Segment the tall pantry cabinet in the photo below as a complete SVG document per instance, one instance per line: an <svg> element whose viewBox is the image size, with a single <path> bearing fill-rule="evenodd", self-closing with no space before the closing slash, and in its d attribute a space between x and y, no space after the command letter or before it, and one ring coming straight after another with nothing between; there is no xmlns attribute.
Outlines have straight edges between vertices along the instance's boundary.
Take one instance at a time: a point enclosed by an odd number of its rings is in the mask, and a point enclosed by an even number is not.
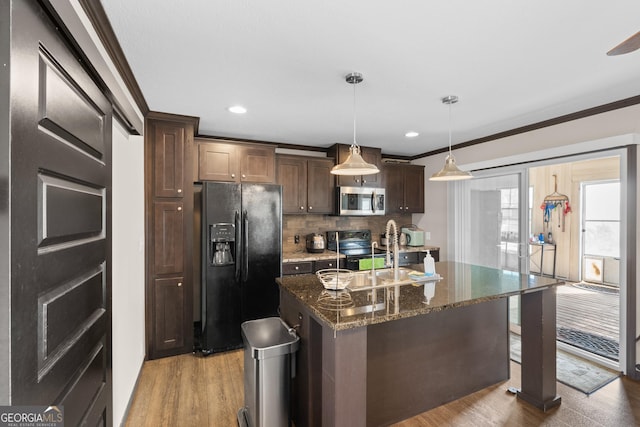
<svg viewBox="0 0 640 427"><path fill-rule="evenodd" d="M146 252L146 312L147 356L150 359L191 352L193 347L193 280L189 260L192 256L193 222L189 219L193 217L192 153L194 133L198 123L198 118L151 112L147 117L145 125L145 199Z"/></svg>

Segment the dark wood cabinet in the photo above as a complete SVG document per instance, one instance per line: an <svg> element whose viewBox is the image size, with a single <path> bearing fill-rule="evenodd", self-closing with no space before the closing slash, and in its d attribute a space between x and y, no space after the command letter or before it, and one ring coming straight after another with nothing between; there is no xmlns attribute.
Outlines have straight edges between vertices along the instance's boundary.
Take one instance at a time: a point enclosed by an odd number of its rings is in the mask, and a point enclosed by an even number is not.
<svg viewBox="0 0 640 427"><path fill-rule="evenodd" d="M283 275L304 274L313 273L313 261L300 261L298 262L283 262L282 267Z"/></svg>
<svg viewBox="0 0 640 427"><path fill-rule="evenodd" d="M146 221L146 301L147 357L151 359L185 353L193 352L193 269L185 264L192 258L193 246L193 195L192 172L193 158L192 152L194 131L198 119L152 112L146 119L145 144L145 199Z"/></svg>
<svg viewBox="0 0 640 427"><path fill-rule="evenodd" d="M376 174L359 176L335 176L335 181L337 186L356 186L373 187L377 188L384 187L382 173ZM375 165L382 171L382 158L381 149L370 147L360 147L362 158L367 162ZM328 149L328 156L335 158L336 165L342 163L346 160L350 153L349 149L351 145L341 144L336 144Z"/></svg>
<svg viewBox="0 0 640 427"><path fill-rule="evenodd" d="M401 164L386 164L384 170L385 178L386 200L386 206L387 214L400 213L424 213L424 167L419 165Z"/></svg>
<svg viewBox="0 0 640 427"><path fill-rule="evenodd" d="M434 262L439 262L439 249L433 249L429 251L430 254L434 260ZM428 252L424 251L420 251L422 252L419 252L418 263L422 264Z"/></svg>
<svg viewBox="0 0 640 427"><path fill-rule="evenodd" d="M335 259L330 259L332 260L318 260L314 262L314 272L319 271L317 270L332 268L336 268L336 263L337 263ZM345 268L346 261L344 258L340 258L338 268Z"/></svg>
<svg viewBox="0 0 640 427"><path fill-rule="evenodd" d="M185 289L183 277L169 277L171 278L156 279L154 282L154 311L156 315L154 327L154 340L156 349L162 351L169 351L184 347L187 338L184 333L185 327L188 326L189 321L183 308L185 300Z"/></svg>
<svg viewBox="0 0 640 427"><path fill-rule="evenodd" d="M301 156L294 156L278 155L276 160L277 170L277 183L282 185L283 196L282 201L284 214L329 214L334 213L335 196L334 192L335 186L333 176L329 173L334 164L333 159L319 158L308 158Z"/></svg>
<svg viewBox="0 0 640 427"><path fill-rule="evenodd" d="M212 142L208 140L197 140L198 146L198 181L209 181L263 183L275 183L275 147L266 145L219 142Z"/></svg>
<svg viewBox="0 0 640 427"><path fill-rule="evenodd" d="M412 264L417 264L419 261L420 255L419 257L419 252L399 252L398 254L399 260L399 264L397 265L404 266ZM424 257L421 258L424 259Z"/></svg>
<svg viewBox="0 0 640 427"><path fill-rule="evenodd" d="M282 267L283 275L306 274L314 273L320 269L336 268L336 258L333 259L327 259L312 261L303 261L283 262ZM345 268L346 261L342 257L339 262L339 268Z"/></svg>
<svg viewBox="0 0 640 427"><path fill-rule="evenodd" d="M183 201L155 201L154 206L153 231L154 239L154 272L159 275L162 274L174 274L184 271L184 222Z"/></svg>
<svg viewBox="0 0 640 427"><path fill-rule="evenodd" d="M176 125L175 123L159 121L154 124L153 131L153 140L157 142L153 145L154 183L154 197L182 197L184 182L184 160L185 138L185 130L183 126Z"/></svg>

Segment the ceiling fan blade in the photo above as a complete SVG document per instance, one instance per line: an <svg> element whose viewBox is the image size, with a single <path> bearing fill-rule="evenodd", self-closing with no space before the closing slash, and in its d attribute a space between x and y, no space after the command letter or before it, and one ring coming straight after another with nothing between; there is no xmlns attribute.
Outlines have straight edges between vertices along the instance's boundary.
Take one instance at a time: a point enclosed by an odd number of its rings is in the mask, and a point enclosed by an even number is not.
<svg viewBox="0 0 640 427"><path fill-rule="evenodd" d="M608 56L612 56L624 54L629 53L636 50L640 48L640 31L627 39L606 53Z"/></svg>

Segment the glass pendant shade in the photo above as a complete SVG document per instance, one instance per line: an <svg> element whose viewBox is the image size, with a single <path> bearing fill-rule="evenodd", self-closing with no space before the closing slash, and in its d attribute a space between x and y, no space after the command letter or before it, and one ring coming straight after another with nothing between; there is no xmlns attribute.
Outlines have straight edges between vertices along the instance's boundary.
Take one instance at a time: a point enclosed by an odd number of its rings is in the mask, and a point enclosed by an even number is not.
<svg viewBox="0 0 640 427"><path fill-rule="evenodd" d="M450 153L446 158L444 167L438 172L433 174L430 179L432 181L439 181L460 180L471 179L472 175L468 172L460 170L456 165L454 156Z"/></svg>
<svg viewBox="0 0 640 427"><path fill-rule="evenodd" d="M349 149L350 153L344 162L333 167L330 174L339 175L369 175L379 173L379 169L375 165L367 163L362 157L360 153L360 147L356 145L351 145Z"/></svg>
<svg viewBox="0 0 640 427"><path fill-rule="evenodd" d="M446 158L444 167L438 172L433 174L429 179L431 181L447 181L471 179L473 177L470 172L463 171L458 168L455 162L455 158L452 153L451 142L452 138L451 123L451 105L458 102L458 97L454 95L451 95L446 97L442 98L442 103L449 105L449 153Z"/></svg>
<svg viewBox="0 0 640 427"><path fill-rule="evenodd" d="M330 172L335 175L347 175L351 176L362 175L370 175L379 173L380 171L377 166L366 162L362 157L360 148L356 141L356 121L355 98L355 85L363 81L362 74L353 72L347 75L346 78L347 83L352 84L354 89L353 94L353 142L349 149L350 152L347 158L343 163L335 165Z"/></svg>

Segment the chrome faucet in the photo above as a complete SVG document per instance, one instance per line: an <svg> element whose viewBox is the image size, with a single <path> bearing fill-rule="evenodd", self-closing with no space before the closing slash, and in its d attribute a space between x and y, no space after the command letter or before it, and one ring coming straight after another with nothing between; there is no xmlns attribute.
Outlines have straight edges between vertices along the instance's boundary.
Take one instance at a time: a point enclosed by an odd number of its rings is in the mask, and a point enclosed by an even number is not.
<svg viewBox="0 0 640 427"><path fill-rule="evenodd" d="M387 240L386 253L386 263L388 267L393 267L394 271L394 281L399 281L399 254L399 247L397 225L395 221L392 219L387 222L386 227L386 232L385 236ZM390 239L390 230L393 225L393 263L391 260L390 257L390 245L392 242Z"/></svg>

